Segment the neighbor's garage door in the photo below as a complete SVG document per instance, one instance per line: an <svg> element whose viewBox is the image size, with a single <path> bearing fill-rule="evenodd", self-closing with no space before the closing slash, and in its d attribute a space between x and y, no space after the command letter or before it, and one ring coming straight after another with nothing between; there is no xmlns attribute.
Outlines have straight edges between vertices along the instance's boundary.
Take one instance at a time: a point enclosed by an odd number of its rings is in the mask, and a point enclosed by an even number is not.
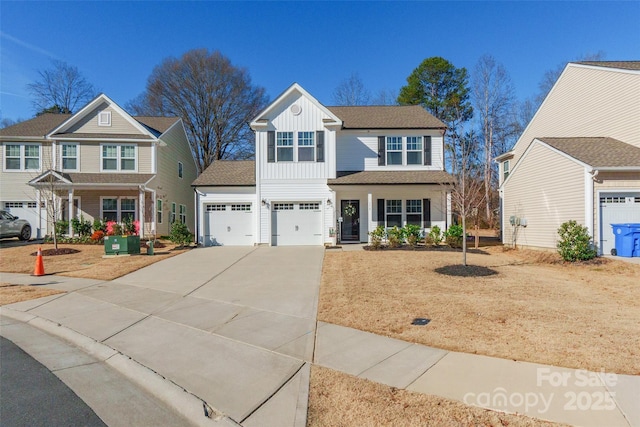
<svg viewBox="0 0 640 427"><path fill-rule="evenodd" d="M37 203L35 202L4 202L3 209L10 213L12 215L29 221L32 231L32 237L35 238L43 236L46 230L40 230L40 236L37 235L39 225ZM43 221L41 225L45 226L47 222Z"/></svg>
<svg viewBox="0 0 640 427"><path fill-rule="evenodd" d="M276 202L272 204L272 245L282 246L287 245L322 245L323 242L321 229L322 225L322 214L319 202Z"/></svg>
<svg viewBox="0 0 640 427"><path fill-rule="evenodd" d="M204 246L245 246L254 244L252 205L249 203L227 203L225 204L206 204L205 207L204 229L205 227L204 240Z"/></svg>
<svg viewBox="0 0 640 427"><path fill-rule="evenodd" d="M600 216L601 220L600 227L600 243L602 254L608 255L615 246L615 240L611 224L624 223L640 223L640 193L623 193L619 194L613 194L601 195L600 200Z"/></svg>

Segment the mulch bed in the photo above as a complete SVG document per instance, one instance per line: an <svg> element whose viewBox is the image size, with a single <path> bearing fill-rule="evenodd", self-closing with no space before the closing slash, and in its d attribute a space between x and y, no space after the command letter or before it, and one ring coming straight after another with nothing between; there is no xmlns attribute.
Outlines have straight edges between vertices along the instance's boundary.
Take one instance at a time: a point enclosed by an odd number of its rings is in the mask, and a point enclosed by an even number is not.
<svg viewBox="0 0 640 427"><path fill-rule="evenodd" d="M436 268L434 271L440 274L449 276L464 277L484 277L488 276L497 275L498 273L497 271L484 266L468 265L467 266L461 265L449 265L442 267Z"/></svg>
<svg viewBox="0 0 640 427"><path fill-rule="evenodd" d="M61 248L55 249L48 249L42 250L42 256L48 256L67 255L76 253L80 252L79 250L70 248ZM30 254L32 256L37 256L38 252L37 251Z"/></svg>

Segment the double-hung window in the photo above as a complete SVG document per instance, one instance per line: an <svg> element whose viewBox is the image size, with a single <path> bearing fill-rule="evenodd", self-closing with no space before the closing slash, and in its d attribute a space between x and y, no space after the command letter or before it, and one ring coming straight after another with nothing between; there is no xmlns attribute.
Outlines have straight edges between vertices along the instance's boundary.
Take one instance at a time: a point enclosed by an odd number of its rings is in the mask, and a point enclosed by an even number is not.
<svg viewBox="0 0 640 427"><path fill-rule="evenodd" d="M277 132L276 136L277 152L277 161L280 162L293 162L293 132Z"/></svg>
<svg viewBox="0 0 640 427"><path fill-rule="evenodd" d="M511 161L507 160L503 162L503 181L506 180L510 172L510 162Z"/></svg>
<svg viewBox="0 0 640 427"><path fill-rule="evenodd" d="M315 132L298 132L298 161L315 161Z"/></svg>
<svg viewBox="0 0 640 427"><path fill-rule="evenodd" d="M179 219L181 223L185 224L186 222L186 206L181 204L179 207Z"/></svg>
<svg viewBox="0 0 640 427"><path fill-rule="evenodd" d="M127 218L131 218L131 220L135 220L135 212L136 200L132 198L120 198L120 211L121 221L123 221Z"/></svg>
<svg viewBox="0 0 640 427"><path fill-rule="evenodd" d="M423 162L423 145L421 136L410 136L406 138L407 160L407 165L421 165Z"/></svg>
<svg viewBox="0 0 640 427"><path fill-rule="evenodd" d="M76 171L79 169L78 154L78 144L71 144L63 143L61 146L62 170L67 170Z"/></svg>
<svg viewBox="0 0 640 427"><path fill-rule="evenodd" d="M121 222L128 218L135 220L136 218L136 198L116 197L106 197L101 199L102 201L102 218L109 221Z"/></svg>
<svg viewBox="0 0 640 427"><path fill-rule="evenodd" d="M391 228L395 226L402 227L402 200L386 200L386 217L387 227Z"/></svg>
<svg viewBox="0 0 640 427"><path fill-rule="evenodd" d="M163 220L163 203L162 199L157 199L157 222L158 224L162 224Z"/></svg>
<svg viewBox="0 0 640 427"><path fill-rule="evenodd" d="M105 220L109 221L113 221L118 222L118 198L102 198L102 216Z"/></svg>
<svg viewBox="0 0 640 427"><path fill-rule="evenodd" d="M137 151L136 146L130 144L114 145L104 144L101 151L102 159L102 171L136 171L136 167L137 159L136 160Z"/></svg>
<svg viewBox="0 0 640 427"><path fill-rule="evenodd" d="M393 137L386 137L386 145L387 165L403 165L402 154L402 137L391 136Z"/></svg>
<svg viewBox="0 0 640 427"><path fill-rule="evenodd" d="M406 220L407 224L422 226L422 200L419 199L415 200L406 200Z"/></svg>
<svg viewBox="0 0 640 427"><path fill-rule="evenodd" d="M9 171L35 171L40 170L41 166L40 162L41 158L41 148L40 144L13 144L9 143L4 145L4 155L5 159L4 164L4 169Z"/></svg>
<svg viewBox="0 0 640 427"><path fill-rule="evenodd" d="M173 224L176 220L176 204L174 201L171 205L170 222L170 224Z"/></svg>

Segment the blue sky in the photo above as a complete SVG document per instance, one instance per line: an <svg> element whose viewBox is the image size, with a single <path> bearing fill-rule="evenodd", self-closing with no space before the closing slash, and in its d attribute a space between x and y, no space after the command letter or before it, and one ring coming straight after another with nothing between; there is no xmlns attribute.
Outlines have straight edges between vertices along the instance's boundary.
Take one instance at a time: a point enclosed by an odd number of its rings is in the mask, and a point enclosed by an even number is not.
<svg viewBox="0 0 640 427"><path fill-rule="evenodd" d="M640 60L640 1L614 2L318 2L150 2L16 2L3 0L0 4L0 114L2 118L31 118L34 113L25 85L37 79L37 71L49 67L51 58L63 60L75 66L100 90L122 106L143 91L152 69L166 57L177 56L193 48L219 50L235 64L248 69L255 84L264 86L272 100L293 82L298 82L323 103L330 106L335 86L356 71L373 94L382 89L398 90L411 72L424 58L441 55L456 66L471 69L482 54L489 53L505 65L513 80L518 98L523 99L536 93L537 85L545 71L587 53L604 52L607 60Z"/></svg>

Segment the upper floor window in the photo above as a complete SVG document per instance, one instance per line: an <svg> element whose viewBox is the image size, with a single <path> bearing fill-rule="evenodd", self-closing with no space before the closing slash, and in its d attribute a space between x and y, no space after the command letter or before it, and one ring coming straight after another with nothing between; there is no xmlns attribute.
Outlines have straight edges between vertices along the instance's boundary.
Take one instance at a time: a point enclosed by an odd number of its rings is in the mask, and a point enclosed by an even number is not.
<svg viewBox="0 0 640 427"><path fill-rule="evenodd" d="M315 132L298 132L298 161L315 161Z"/></svg>
<svg viewBox="0 0 640 427"><path fill-rule="evenodd" d="M423 164L423 156L422 158L423 151L422 136L409 136L406 143L407 151L407 165L419 165Z"/></svg>
<svg viewBox="0 0 640 427"><path fill-rule="evenodd" d="M14 144L10 143L4 145L4 169L8 171L36 171L41 169L41 148L40 144Z"/></svg>
<svg viewBox="0 0 640 427"><path fill-rule="evenodd" d="M402 137L387 137L386 139L387 165L403 165L402 156Z"/></svg>
<svg viewBox="0 0 640 427"><path fill-rule="evenodd" d="M293 132L277 132L276 136L277 150L277 162L288 161L293 161Z"/></svg>
<svg viewBox="0 0 640 427"><path fill-rule="evenodd" d="M79 165L78 158L78 148L79 148L77 144L68 144L64 143L61 147L61 151L62 165L63 170L71 170L75 171L79 169L78 166Z"/></svg>
<svg viewBox="0 0 640 427"><path fill-rule="evenodd" d="M103 111L98 114L98 126L102 126L107 127L111 126L111 112L109 111Z"/></svg>
<svg viewBox="0 0 640 427"><path fill-rule="evenodd" d="M183 178L183 166L182 162L178 162L178 176L179 178Z"/></svg>
<svg viewBox="0 0 640 427"><path fill-rule="evenodd" d="M113 145L103 144L101 153L102 159L102 171L136 171L137 158L137 148L135 145L127 144Z"/></svg>
<svg viewBox="0 0 640 427"><path fill-rule="evenodd" d="M508 177L510 170L510 162L511 161L507 160L503 162L503 182Z"/></svg>

